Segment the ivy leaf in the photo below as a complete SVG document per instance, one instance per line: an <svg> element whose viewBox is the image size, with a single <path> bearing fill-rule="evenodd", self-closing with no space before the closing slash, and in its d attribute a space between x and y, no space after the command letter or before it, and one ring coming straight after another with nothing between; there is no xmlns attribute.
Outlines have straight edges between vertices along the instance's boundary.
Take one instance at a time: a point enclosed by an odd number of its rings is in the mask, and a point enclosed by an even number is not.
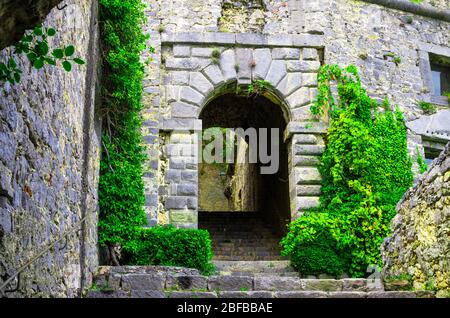
<svg viewBox="0 0 450 318"><path fill-rule="evenodd" d="M64 51L65 56L67 56L68 57L73 55L75 51L75 49L73 45L70 45L66 47Z"/></svg>
<svg viewBox="0 0 450 318"><path fill-rule="evenodd" d="M42 36L43 34L41 27L36 27L33 32L34 35L38 36Z"/></svg>
<svg viewBox="0 0 450 318"><path fill-rule="evenodd" d="M33 40L33 36L31 35L26 35L28 36L24 36L21 41L27 43L31 42Z"/></svg>
<svg viewBox="0 0 450 318"><path fill-rule="evenodd" d="M18 66L17 65L14 59L12 58L11 57L8 61L8 64L9 68L14 69Z"/></svg>
<svg viewBox="0 0 450 318"><path fill-rule="evenodd" d="M33 62L37 59L37 55L33 52L31 52L27 54L27 56L31 63L35 63Z"/></svg>
<svg viewBox="0 0 450 318"><path fill-rule="evenodd" d="M56 65L56 61L54 59L50 58L44 58L45 62L46 62L51 65Z"/></svg>
<svg viewBox="0 0 450 318"><path fill-rule="evenodd" d="M44 62L43 58L39 58L35 60L33 64L33 65L36 69L40 69L44 66Z"/></svg>
<svg viewBox="0 0 450 318"><path fill-rule="evenodd" d="M85 61L79 58L74 58L73 61L77 64L81 65L85 64Z"/></svg>
<svg viewBox="0 0 450 318"><path fill-rule="evenodd" d="M56 58L60 59L63 58L64 54L63 50L61 49L54 49L52 53L52 55Z"/></svg>
<svg viewBox="0 0 450 318"><path fill-rule="evenodd" d="M20 73L14 73L14 79L16 83L19 83L21 78Z"/></svg>
<svg viewBox="0 0 450 318"><path fill-rule="evenodd" d="M50 36L54 36L56 34L56 30L52 28L49 28L47 31L47 35Z"/></svg>
<svg viewBox="0 0 450 318"><path fill-rule="evenodd" d="M68 61L64 61L62 64L64 69L66 70L64 71L70 72L72 68L72 66L70 62Z"/></svg>
<svg viewBox="0 0 450 318"><path fill-rule="evenodd" d="M48 54L49 48L47 43L43 41L44 42L38 42L37 47L36 45L36 50L38 54L39 55L44 56Z"/></svg>

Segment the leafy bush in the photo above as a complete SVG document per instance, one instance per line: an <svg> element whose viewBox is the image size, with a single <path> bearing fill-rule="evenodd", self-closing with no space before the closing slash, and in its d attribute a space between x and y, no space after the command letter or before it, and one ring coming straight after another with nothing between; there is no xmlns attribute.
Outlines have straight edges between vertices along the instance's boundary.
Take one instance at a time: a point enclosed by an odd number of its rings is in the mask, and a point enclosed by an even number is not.
<svg viewBox="0 0 450 318"><path fill-rule="evenodd" d="M145 225L146 219L143 206L145 200L144 191L142 164L145 158L140 133L141 119L139 113L141 109L142 85L144 73L144 67L140 60L141 53L145 48L145 43L147 36L142 33L142 28L145 23L144 6L140 0L100 0L100 11L103 57L102 98L104 134L102 138L103 150L100 168L99 193L100 216L99 225L99 241L100 245L112 246L121 245L135 238L139 231L141 226Z"/></svg>
<svg viewBox="0 0 450 318"><path fill-rule="evenodd" d="M329 219L325 228L336 242L337 253L342 261L350 257L345 267L349 274L355 277L364 276L368 265L381 265L380 246L383 240L389 233L391 220L395 214L395 205L407 189L412 185L413 175L411 170L412 162L407 150L406 129L400 110L391 111L388 101L381 105L369 97L361 84L356 68L352 66L342 69L335 65L325 65L318 74L319 92L316 103L311 107L313 115L330 115L331 121L327 137L327 147L322 157L319 169L323 177L321 203L319 210L322 219ZM301 242L307 236L307 244L316 255L317 243L323 241L323 235L309 231L317 226L296 220L304 225L304 230L295 232ZM330 88L330 81L337 81L337 104ZM285 253L292 256L295 252L284 247ZM328 271L337 272L341 269L337 267Z"/></svg>
<svg viewBox="0 0 450 318"><path fill-rule="evenodd" d="M206 230L184 229L178 229L171 226L158 227L151 228L142 228L136 240L130 242L124 245L124 259L126 263L136 265L154 265L179 266L198 269L205 274L209 274L213 271L214 267L211 262L212 256L212 248L209 234Z"/></svg>
<svg viewBox="0 0 450 318"><path fill-rule="evenodd" d="M326 214L314 212L307 212L302 217L291 223L287 236L283 239L281 243L284 248L282 254L284 256L290 256L292 266L301 273L305 275L326 274L338 276L344 272L345 260L341 259L341 254L337 247L337 242L331 234L330 229L333 225L332 221Z"/></svg>

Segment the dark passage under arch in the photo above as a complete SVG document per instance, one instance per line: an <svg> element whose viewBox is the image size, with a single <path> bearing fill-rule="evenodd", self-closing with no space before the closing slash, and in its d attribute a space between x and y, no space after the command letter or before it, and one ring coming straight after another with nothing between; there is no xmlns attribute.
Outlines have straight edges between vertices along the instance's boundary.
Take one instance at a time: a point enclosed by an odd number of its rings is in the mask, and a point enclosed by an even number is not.
<svg viewBox="0 0 450 318"><path fill-rule="evenodd" d="M269 134L267 149L270 155L278 155L279 161L277 172L273 174L261 174L261 166L265 166L258 157L258 163L231 164L201 163L199 167L199 227L209 230L212 237L216 259L229 260L271 260L279 258L279 250L278 243L290 220L288 170L288 153L286 145L283 140L283 135L286 125L281 106L260 95L248 97L231 94L225 94L214 99L205 106L200 115L203 125L203 131L214 127L219 128L255 128L258 132L258 142L261 137L259 128L266 128ZM277 154L270 154L270 132L272 128L278 129L278 149Z"/></svg>

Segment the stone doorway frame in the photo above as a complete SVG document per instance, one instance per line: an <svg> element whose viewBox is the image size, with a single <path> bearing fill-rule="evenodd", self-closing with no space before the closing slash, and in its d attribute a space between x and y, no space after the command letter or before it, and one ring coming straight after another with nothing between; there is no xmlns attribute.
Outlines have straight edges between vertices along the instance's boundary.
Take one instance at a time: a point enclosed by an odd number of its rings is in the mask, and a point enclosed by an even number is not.
<svg viewBox="0 0 450 318"><path fill-rule="evenodd" d="M150 225L169 223L177 227L198 228L198 166L196 162L197 150L197 132L202 129L202 123L198 118L203 108L209 101L227 92L228 84L247 85L256 80L263 80L269 83L271 87L266 97L281 106L287 123L284 138L288 149L289 191L292 221L299 216L299 210L303 211L318 205L319 201L321 178L317 168L319 157L324 149L323 136L326 132L326 124L319 122L307 122L310 118L309 108L317 93L317 72L321 64L320 55L324 48L323 36L306 34L269 36L254 34L212 33L181 33L163 34L160 39L160 47L161 55L156 63L159 70L159 79L154 79L154 85L144 88L153 93L152 97L158 99L159 107L148 108L145 118L157 123L157 128L146 129L157 137L147 138L153 159L150 161L152 170L157 166L157 173L148 170L144 178L147 196L146 209ZM220 50L220 57L216 61L212 57L213 50Z"/></svg>

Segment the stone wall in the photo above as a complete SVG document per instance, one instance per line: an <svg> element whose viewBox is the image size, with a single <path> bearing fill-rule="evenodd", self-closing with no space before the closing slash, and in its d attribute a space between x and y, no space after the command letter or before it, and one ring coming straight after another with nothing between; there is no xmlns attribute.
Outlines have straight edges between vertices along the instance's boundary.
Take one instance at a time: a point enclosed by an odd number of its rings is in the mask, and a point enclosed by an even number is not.
<svg viewBox="0 0 450 318"><path fill-rule="evenodd" d="M90 0L66 0L63 4L67 5L63 10L53 9L44 21L44 26L55 28L59 33L49 41L50 48L72 44L76 46L76 54L87 62L82 66L74 66L72 72L66 73L61 66L55 67L47 66L40 70L33 69L25 58L20 57L19 64L23 71L21 83L13 85L1 83L0 91L0 285L20 267L39 253L63 234L74 229L80 229L39 258L20 274L20 284L17 291L5 295L19 297L76 296L81 288L90 284L91 274L97 268L97 192L99 155L100 151L98 117L95 107L97 68L97 2ZM11 47L0 52L0 59L4 61L11 53ZM14 280L6 289L14 289L18 280ZM81 227L80 222L85 216L86 220Z"/></svg>
<svg viewBox="0 0 450 318"><path fill-rule="evenodd" d="M164 134L158 133L166 120L178 123L175 128L191 128L206 103L226 90L223 86L233 81L243 86L255 79L267 79L275 88L289 124L286 134L289 152L290 193L292 214L298 216L297 209L305 210L317 205L320 192L320 176L317 170L318 159L324 148L323 136L327 126L321 124L311 131L304 122L310 119L308 108L316 93L316 73L321 63L345 65L355 64L360 70L362 81L371 96L381 100L387 97L405 113L406 122L410 123L426 116L418 105L420 101L431 101L429 53L449 55L449 22L391 9L364 1L332 0L253 0L249 1L231 0L169 0L163 1L145 0L148 4L149 30L152 34L150 42L156 46L156 54L148 69L146 84L146 126L144 134L149 142L150 165L146 175L147 207L150 224L156 224L158 217L168 213L166 203L178 181L167 176L178 176L169 165L181 166L187 162L176 162L164 156L164 142L170 139L171 130L164 129ZM424 153L422 131L412 128L418 125L407 124L409 149L414 160ZM431 5L442 10L448 8L448 0L424 1L423 6ZM214 47L221 51L219 65L212 63L211 54ZM438 110L439 121L444 121L448 118L441 113L449 106L445 100ZM439 140L450 140L450 134L439 134ZM433 126L425 138L433 138ZM183 206L184 199L177 198L179 206ZM196 211L195 204L187 210ZM418 164L414 168L418 176ZM198 196L193 194L191 202Z"/></svg>
<svg viewBox="0 0 450 318"><path fill-rule="evenodd" d="M430 288L450 292L450 169L450 142L445 149L437 159L435 159L429 171L423 175L415 186L407 192L397 206L397 214L392 223L393 234L384 241L382 248L385 276L395 276L403 274L407 274L411 276L415 288L420 289Z"/></svg>

